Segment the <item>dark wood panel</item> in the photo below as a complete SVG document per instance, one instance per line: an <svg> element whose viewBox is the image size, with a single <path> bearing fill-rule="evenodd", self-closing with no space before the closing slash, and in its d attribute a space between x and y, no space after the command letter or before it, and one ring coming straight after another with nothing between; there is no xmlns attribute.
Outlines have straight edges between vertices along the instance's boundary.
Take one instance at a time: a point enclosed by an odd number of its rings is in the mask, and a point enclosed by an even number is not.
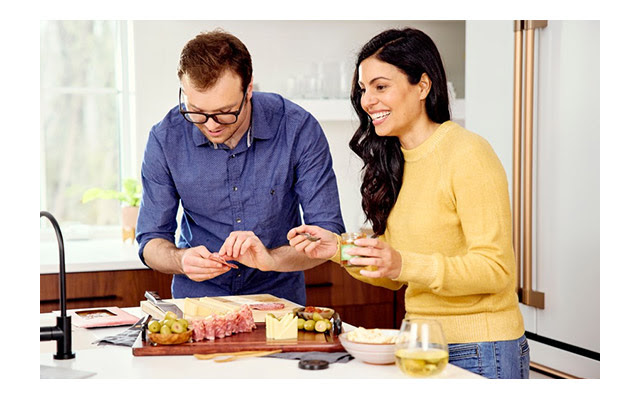
<svg viewBox="0 0 640 399"><path fill-rule="evenodd" d="M171 298L171 285L172 275L165 274L150 270L123 270L119 271L89 272L85 273L67 273L66 278L66 292L68 308L84 308L106 306L128 307L139 306L141 300L144 300L144 292L148 290L157 291L162 298ZM40 309L41 313L59 310L59 289L58 274L40 274Z"/></svg>
<svg viewBox="0 0 640 399"><path fill-rule="evenodd" d="M333 307L340 315L342 319L350 324L367 328L398 328L404 314L404 300L400 304L397 298L404 296L404 288L398 292L364 283L352 277L341 267L331 262L326 263L306 271L305 276L307 287L307 305Z"/></svg>

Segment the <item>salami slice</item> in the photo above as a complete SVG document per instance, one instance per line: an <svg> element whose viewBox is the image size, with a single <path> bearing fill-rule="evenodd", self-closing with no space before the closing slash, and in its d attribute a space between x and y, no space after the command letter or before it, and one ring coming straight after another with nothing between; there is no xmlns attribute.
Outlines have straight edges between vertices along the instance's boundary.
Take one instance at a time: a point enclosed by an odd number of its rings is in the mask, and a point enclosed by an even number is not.
<svg viewBox="0 0 640 399"><path fill-rule="evenodd" d="M285 304L280 302L270 302L268 303L258 303L249 305L251 309L256 310L266 311L271 310L277 310L285 308Z"/></svg>

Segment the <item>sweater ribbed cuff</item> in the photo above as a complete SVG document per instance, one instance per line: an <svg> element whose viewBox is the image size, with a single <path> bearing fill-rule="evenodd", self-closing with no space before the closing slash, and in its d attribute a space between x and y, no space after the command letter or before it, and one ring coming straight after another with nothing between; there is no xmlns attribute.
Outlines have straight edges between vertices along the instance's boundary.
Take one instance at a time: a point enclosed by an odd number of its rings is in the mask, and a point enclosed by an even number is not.
<svg viewBox="0 0 640 399"><path fill-rule="evenodd" d="M340 246L341 238L339 234L333 233L336 238L337 242L337 246L336 251L332 257L329 260L335 263L340 264L341 264L341 255Z"/></svg>

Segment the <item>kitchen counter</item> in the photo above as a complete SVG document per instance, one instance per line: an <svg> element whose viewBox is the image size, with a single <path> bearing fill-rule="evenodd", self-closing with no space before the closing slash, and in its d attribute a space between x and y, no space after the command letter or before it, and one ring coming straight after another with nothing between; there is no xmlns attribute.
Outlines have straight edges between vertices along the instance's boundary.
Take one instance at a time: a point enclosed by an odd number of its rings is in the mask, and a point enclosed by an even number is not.
<svg viewBox="0 0 640 399"><path fill-rule="evenodd" d="M140 260L138 256L138 243L124 242L116 237L111 239L87 240L65 240L65 264L67 273L126 270L143 270L148 269ZM59 254L56 240L43 240L40 244L40 274L57 274L59 270Z"/></svg>
<svg viewBox="0 0 640 399"><path fill-rule="evenodd" d="M216 363L211 360L199 360L192 356L133 356L131 347L111 345L98 346L91 343L104 337L114 335L124 331L128 327L117 327L90 329L85 329L73 326L72 346L76 357L70 360L56 360L52 358L56 350L55 341L41 342L40 353L40 366L59 367L58 372L85 372L94 373L90 378L104 379L119 378L190 378L243 379L288 379L309 378L332 379L409 379L394 365L370 365L355 359L347 363L335 363L325 370L311 371L299 369L297 360L261 357L240 359L225 363ZM475 374L449 364L437 378L444 379L460 379L483 378ZM51 313L40 314L40 326L55 326L55 315ZM125 310L135 316L143 317L140 308L126 308Z"/></svg>

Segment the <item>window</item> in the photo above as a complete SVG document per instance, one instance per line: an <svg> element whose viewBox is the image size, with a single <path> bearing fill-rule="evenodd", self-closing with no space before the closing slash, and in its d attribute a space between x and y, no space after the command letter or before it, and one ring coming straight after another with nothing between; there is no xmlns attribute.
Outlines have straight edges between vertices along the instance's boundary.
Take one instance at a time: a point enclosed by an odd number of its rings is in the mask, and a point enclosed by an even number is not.
<svg viewBox="0 0 640 399"><path fill-rule="evenodd" d="M40 209L50 211L67 231L73 231L74 226L114 226L120 224L120 204L114 200L98 200L84 204L80 201L86 188L97 187L120 190L122 179L135 175L132 156L135 152L131 143L132 124L130 107L133 90L128 78L130 66L128 25L127 21L40 21L40 186Z"/></svg>

